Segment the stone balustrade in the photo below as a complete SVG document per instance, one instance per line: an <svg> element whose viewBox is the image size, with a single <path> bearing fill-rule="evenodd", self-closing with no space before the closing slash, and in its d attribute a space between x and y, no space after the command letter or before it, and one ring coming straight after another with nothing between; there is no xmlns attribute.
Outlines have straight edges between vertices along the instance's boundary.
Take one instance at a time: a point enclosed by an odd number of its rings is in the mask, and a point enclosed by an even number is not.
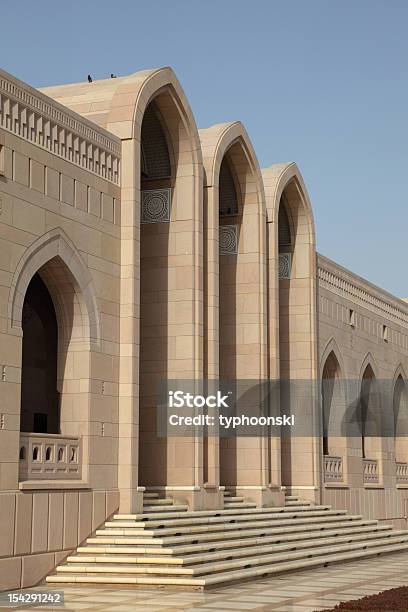
<svg viewBox="0 0 408 612"><path fill-rule="evenodd" d="M375 484L379 483L379 468L377 460L369 459L363 459L363 464L364 484Z"/></svg>
<svg viewBox="0 0 408 612"><path fill-rule="evenodd" d="M27 480L48 479L46 480L71 479L80 479L82 471L81 467L81 438L54 434L20 433L19 476L20 481Z"/></svg>
<svg viewBox="0 0 408 612"><path fill-rule="evenodd" d="M324 478L325 482L343 482L343 462L341 457L339 457L324 455Z"/></svg>
<svg viewBox="0 0 408 612"><path fill-rule="evenodd" d="M397 484L408 484L408 463L402 462L396 462L396 480Z"/></svg>

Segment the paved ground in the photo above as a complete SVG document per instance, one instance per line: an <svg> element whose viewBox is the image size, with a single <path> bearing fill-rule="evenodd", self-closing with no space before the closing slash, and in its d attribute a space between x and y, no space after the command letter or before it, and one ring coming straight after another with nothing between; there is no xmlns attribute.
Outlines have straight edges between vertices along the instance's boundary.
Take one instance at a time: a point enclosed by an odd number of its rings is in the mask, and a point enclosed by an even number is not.
<svg viewBox="0 0 408 612"><path fill-rule="evenodd" d="M177 591L154 589L141 589L99 588L95 589L70 587L65 588L65 608L53 608L57 610L88 610L104 612L134 612L193 611L220 612L233 610L237 612L249 610L257 611L292 612L311 612L332 607L340 601L355 599L387 589L408 584L408 552L321 569L310 570L279 577L265 579L238 585L220 588L207 592ZM51 610L37 607L29 610ZM56 590L45 586L43 590Z"/></svg>

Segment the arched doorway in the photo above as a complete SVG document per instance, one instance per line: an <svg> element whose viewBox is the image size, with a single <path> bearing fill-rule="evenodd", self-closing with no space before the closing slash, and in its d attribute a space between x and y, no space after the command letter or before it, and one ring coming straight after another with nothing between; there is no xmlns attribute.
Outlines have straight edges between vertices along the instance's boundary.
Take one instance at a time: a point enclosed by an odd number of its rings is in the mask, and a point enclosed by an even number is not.
<svg viewBox="0 0 408 612"><path fill-rule="evenodd" d="M27 288L24 301L22 319L23 340L22 345L21 405L21 419L20 430L24 432L47 433L60 433L60 415L59 396L57 388L58 326L53 302L46 286L40 275L36 273L32 278Z"/></svg>
<svg viewBox="0 0 408 612"><path fill-rule="evenodd" d="M172 188L175 184L172 175L170 149L164 124L157 105L154 100L147 106L143 119L141 130L141 174L140 179L142 200L140 240L140 385L139 482L145 486L154 486L165 485L167 481L167 445L166 438L158 438L156 430L156 397L158 384L168 376L169 268L168 262Z"/></svg>
<svg viewBox="0 0 408 612"><path fill-rule="evenodd" d="M286 411L283 407L290 406L291 400L291 386L289 382L291 378L290 358L291 358L289 341L291 320L289 307L293 253L295 244L295 232L292 221L289 216L290 211L285 192L281 195L278 214L278 301L279 323L278 327L279 335L279 359L281 412ZM281 472L282 484L291 485L292 461L292 440L290 436L281 436Z"/></svg>
<svg viewBox="0 0 408 612"><path fill-rule="evenodd" d="M239 376L237 369L238 356L239 348L237 344L237 325L239 318L239 312L237 312L237 258L240 227L242 223L243 207L237 179L234 175L234 171L228 150L221 162L219 176L219 226L220 230L219 287L219 374L220 380L236 380ZM221 437L219 442L220 462L220 483L228 488L237 486L237 440L233 437Z"/></svg>
<svg viewBox="0 0 408 612"><path fill-rule="evenodd" d="M322 396L322 420L323 430L322 434L323 454L328 455L335 454L334 449L339 447L339 438L341 431L340 426L345 409L344 392L342 386L340 366L334 351L331 351L326 360L323 368L322 377L322 386L321 390Z"/></svg>
<svg viewBox="0 0 408 612"><path fill-rule="evenodd" d="M361 435L361 450L363 459L372 458L373 452L380 450L378 447L378 440L381 434L380 427L380 399L377 387L376 378L372 367L369 363L365 369L362 378L361 386L360 403Z"/></svg>
<svg viewBox="0 0 408 612"><path fill-rule="evenodd" d="M408 463L408 396L406 384L401 374L399 374L394 386L393 401L394 429L394 441L395 461L398 463Z"/></svg>
<svg viewBox="0 0 408 612"><path fill-rule="evenodd" d="M289 208L287 203L285 194L282 194L278 216L278 245L279 267L279 343L280 369L280 375L281 379L290 379L290 356L288 343L290 322L288 305L289 301L290 283L294 245L294 232L291 227L292 224L289 219Z"/></svg>

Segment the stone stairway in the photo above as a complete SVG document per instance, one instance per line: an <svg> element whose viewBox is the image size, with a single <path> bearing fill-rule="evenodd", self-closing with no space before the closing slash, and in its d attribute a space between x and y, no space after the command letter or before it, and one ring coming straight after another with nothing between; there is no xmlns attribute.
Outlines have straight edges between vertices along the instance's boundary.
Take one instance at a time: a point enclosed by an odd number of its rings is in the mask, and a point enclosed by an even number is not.
<svg viewBox="0 0 408 612"><path fill-rule="evenodd" d="M231 491L225 489L224 494L224 509L243 508L256 508L256 504L252 502L246 502L244 498L239 496L234 496Z"/></svg>
<svg viewBox="0 0 408 612"><path fill-rule="evenodd" d="M173 498L161 498L158 493L146 491L143 496L143 513L149 514L156 512L162 513L173 512L180 512L188 510L188 506L184 505L175 505Z"/></svg>
<svg viewBox="0 0 408 612"><path fill-rule="evenodd" d="M46 579L47 583L63 585L74 584L114 584L133 586L187 587L200 590L222 584L268 576L280 573L364 558L408 549L408 531L397 531L386 525L322 505L315 505L287 495L284 507L259 508L227 491L224 510L188 511L187 506L174 504L171 499L161 499L157 493L146 493L143 514L131 515L115 515L82 546Z"/></svg>

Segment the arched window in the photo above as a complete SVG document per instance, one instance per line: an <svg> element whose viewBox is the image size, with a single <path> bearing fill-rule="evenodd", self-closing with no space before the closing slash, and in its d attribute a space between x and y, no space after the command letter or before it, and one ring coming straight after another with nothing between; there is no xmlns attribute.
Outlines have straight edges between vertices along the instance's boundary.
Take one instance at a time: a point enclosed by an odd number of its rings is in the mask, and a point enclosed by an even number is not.
<svg viewBox="0 0 408 612"><path fill-rule="evenodd" d="M322 375L322 397L323 419L323 451L324 455L330 455L329 438L330 433L338 436L340 432L331 430L330 425L331 417L335 416L339 418L339 414L335 414L336 412L341 413L344 409L343 394L341 386L340 366L336 357L335 353L331 351L325 362Z"/></svg>
<svg viewBox="0 0 408 612"><path fill-rule="evenodd" d="M377 438L381 435L380 430L380 400L377 387L375 374L370 364L364 369L361 386L360 403L361 435L362 455L363 459L367 457L367 449L373 447L374 438ZM369 438L372 439L371 444L367 444Z"/></svg>
<svg viewBox="0 0 408 612"><path fill-rule="evenodd" d="M229 216L238 214L238 198L233 175L226 157L224 157L221 164L219 179L219 212L220 216Z"/></svg>
<svg viewBox="0 0 408 612"><path fill-rule="evenodd" d="M165 134L159 119L157 110L153 100L147 107L143 119L141 131L141 171L142 179L147 180L153 180L169 178L171 174L170 158Z"/></svg>
<svg viewBox="0 0 408 612"><path fill-rule="evenodd" d="M278 241L279 251L286 248L291 245L291 233L289 219L285 204L282 198L279 208L278 225Z"/></svg>
<svg viewBox="0 0 408 612"><path fill-rule="evenodd" d="M21 394L21 431L43 433L59 433L59 401L57 389L57 357L58 335L57 322L53 303L47 288L40 276L37 272L31 280L27 288L23 308L22 326L23 330Z"/></svg>
<svg viewBox="0 0 408 612"><path fill-rule="evenodd" d="M408 396L405 381L400 373L395 383L393 398L394 428L395 456L395 460L402 463L407 462L408 458L407 448L408 444Z"/></svg>

